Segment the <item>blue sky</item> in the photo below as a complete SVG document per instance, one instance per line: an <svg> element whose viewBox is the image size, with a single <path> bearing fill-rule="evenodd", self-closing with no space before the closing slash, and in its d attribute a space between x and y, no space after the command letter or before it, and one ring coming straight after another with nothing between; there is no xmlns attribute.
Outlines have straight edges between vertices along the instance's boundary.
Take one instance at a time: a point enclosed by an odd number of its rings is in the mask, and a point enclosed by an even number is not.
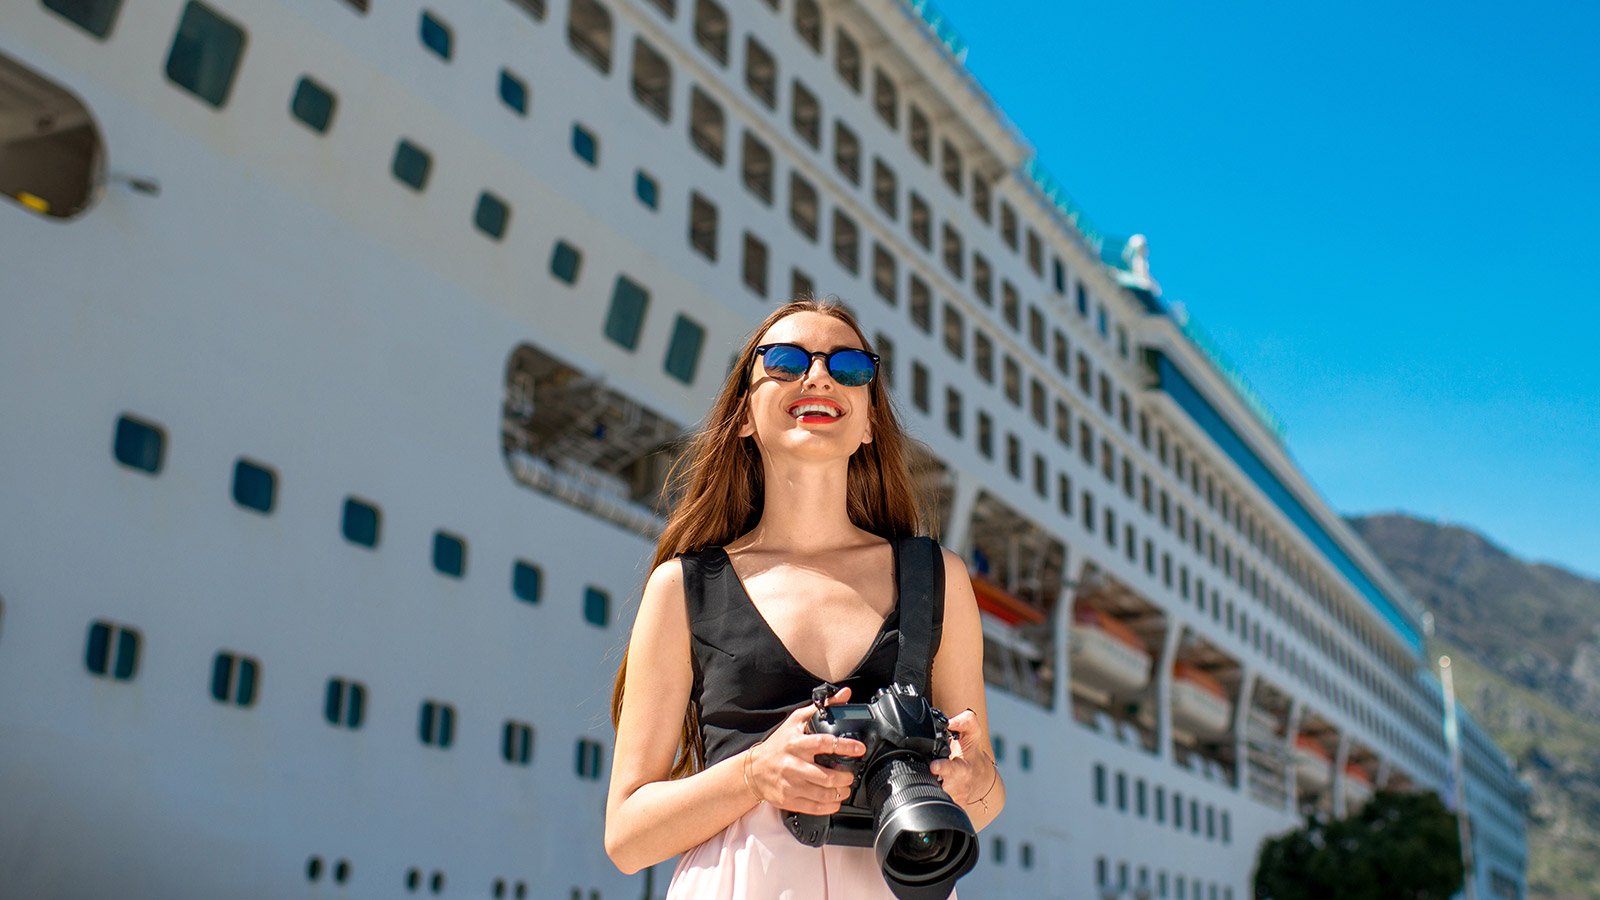
<svg viewBox="0 0 1600 900"><path fill-rule="evenodd" d="M1592 4L1308 4L1076 3L939 0L938 7L970 47L966 63L1103 233L1148 235L1153 274L1219 343L1286 425L1289 450L1335 509L1345 514L1397 510L1472 527L1515 554L1600 577L1600 293L1591 269L1600 249L1600 7Z"/></svg>

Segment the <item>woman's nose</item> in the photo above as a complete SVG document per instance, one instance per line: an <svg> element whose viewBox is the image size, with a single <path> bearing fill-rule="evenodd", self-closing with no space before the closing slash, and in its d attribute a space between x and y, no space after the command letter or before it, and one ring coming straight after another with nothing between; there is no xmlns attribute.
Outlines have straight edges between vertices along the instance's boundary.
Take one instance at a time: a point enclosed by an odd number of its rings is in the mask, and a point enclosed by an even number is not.
<svg viewBox="0 0 1600 900"><path fill-rule="evenodd" d="M828 372L827 361L824 356L818 355L811 358L804 383L808 385L818 383L820 378L825 379L828 383L832 382L831 373Z"/></svg>

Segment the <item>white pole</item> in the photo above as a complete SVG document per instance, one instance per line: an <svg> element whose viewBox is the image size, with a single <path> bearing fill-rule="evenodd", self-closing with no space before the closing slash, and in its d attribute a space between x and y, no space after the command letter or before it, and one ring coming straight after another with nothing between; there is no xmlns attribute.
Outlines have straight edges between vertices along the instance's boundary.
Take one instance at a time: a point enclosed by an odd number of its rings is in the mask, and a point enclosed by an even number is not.
<svg viewBox="0 0 1600 900"><path fill-rule="evenodd" d="M1466 900L1476 900L1476 883L1469 822L1465 794L1465 779L1459 739L1459 730L1450 657L1440 656L1439 665L1444 696L1444 728L1451 769L1450 773L1452 785L1451 797L1458 824L1458 833L1465 875L1464 894Z"/></svg>

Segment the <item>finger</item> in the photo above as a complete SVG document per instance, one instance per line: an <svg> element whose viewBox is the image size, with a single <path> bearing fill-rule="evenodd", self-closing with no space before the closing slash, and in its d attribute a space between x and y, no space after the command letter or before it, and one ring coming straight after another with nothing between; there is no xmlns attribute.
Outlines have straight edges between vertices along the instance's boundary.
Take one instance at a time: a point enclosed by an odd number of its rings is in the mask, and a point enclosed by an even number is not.
<svg viewBox="0 0 1600 900"><path fill-rule="evenodd" d="M847 686L841 688L831 697L826 701L825 705L835 705L848 702L851 695L851 689Z"/></svg>
<svg viewBox="0 0 1600 900"><path fill-rule="evenodd" d="M964 733L978 727L978 720L975 712L968 709L949 719L948 726L950 730Z"/></svg>
<svg viewBox="0 0 1600 900"><path fill-rule="evenodd" d="M791 742L792 752L803 755L828 754L851 757L859 757L865 754L866 748L862 742L851 738L825 734L808 734Z"/></svg>
<svg viewBox="0 0 1600 900"><path fill-rule="evenodd" d="M800 766L797 776L807 782L829 791L837 791L841 789L847 789L854 784L855 778L852 772L819 765Z"/></svg>

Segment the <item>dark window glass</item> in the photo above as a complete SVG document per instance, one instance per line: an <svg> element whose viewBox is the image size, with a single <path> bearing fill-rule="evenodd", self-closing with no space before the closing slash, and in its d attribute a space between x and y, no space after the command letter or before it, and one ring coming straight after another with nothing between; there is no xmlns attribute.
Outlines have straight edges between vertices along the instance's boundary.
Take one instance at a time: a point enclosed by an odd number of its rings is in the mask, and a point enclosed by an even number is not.
<svg viewBox="0 0 1600 900"><path fill-rule="evenodd" d="M501 240L509 224L510 210L505 201L487 192L482 192L479 197L474 217L474 223L477 228L495 240Z"/></svg>
<svg viewBox="0 0 1600 900"><path fill-rule="evenodd" d="M726 11L719 5L709 0L697 0L695 9L694 32L696 41L707 54L720 65L726 66L728 61L730 24Z"/></svg>
<svg viewBox="0 0 1600 900"><path fill-rule="evenodd" d="M698 323L680 314L676 319L673 331L664 363L665 372L686 384L692 384L694 379L706 330Z"/></svg>
<svg viewBox="0 0 1600 900"><path fill-rule="evenodd" d="M877 295L891 305L896 305L897 299L898 265L893 255L883 245L873 242L873 288Z"/></svg>
<svg viewBox="0 0 1600 900"><path fill-rule="evenodd" d="M717 259L717 238L718 216L717 207L701 194L695 192L691 194L689 232L688 236L690 247L713 262Z"/></svg>
<svg viewBox="0 0 1600 900"><path fill-rule="evenodd" d="M87 640L85 662L87 669L92 673L98 675L107 674L109 651L112 634L112 627L106 623L97 621L90 625Z"/></svg>
<svg viewBox="0 0 1600 900"><path fill-rule="evenodd" d="M275 492L276 474L268 468L241 458L236 463L233 482L233 498L238 505L264 513L269 513L273 505Z"/></svg>
<svg viewBox="0 0 1600 900"><path fill-rule="evenodd" d="M192 0L185 8L166 63L166 75L173 82L215 107L222 107L227 99L244 49L245 33L240 27L202 3Z"/></svg>
<svg viewBox="0 0 1600 900"><path fill-rule="evenodd" d="M925 366L918 362L913 361L912 366L911 391L913 405L922 412L928 412L930 407L929 373Z"/></svg>
<svg viewBox="0 0 1600 900"><path fill-rule="evenodd" d="M513 566L512 588L514 596L521 601L532 604L536 604L541 600L542 582L542 568L523 559L516 559Z"/></svg>
<svg viewBox="0 0 1600 900"><path fill-rule="evenodd" d="M342 534L348 541L365 547L375 547L378 541L380 526L380 513L376 506L353 497L347 497L344 505L342 521Z"/></svg>
<svg viewBox="0 0 1600 900"><path fill-rule="evenodd" d="M503 727L502 748L502 757L509 763L526 766L530 764L533 742L533 730L531 725L523 722L507 721ZM497 896L501 895L497 890Z"/></svg>
<svg viewBox="0 0 1600 900"><path fill-rule="evenodd" d="M110 33L122 4L122 0L43 0L44 7L58 14L82 28L96 38L105 39Z"/></svg>
<svg viewBox="0 0 1600 900"><path fill-rule="evenodd" d="M841 267L852 274L859 272L859 233L856 223L840 210L835 209L833 215L833 249L834 257Z"/></svg>
<svg viewBox="0 0 1600 900"><path fill-rule="evenodd" d="M794 11L794 28L804 44L817 53L821 52L822 31L821 10L816 0L796 0Z"/></svg>
<svg viewBox="0 0 1600 900"><path fill-rule="evenodd" d="M835 33L835 67L842 81L855 93L860 93L862 84L862 59L859 45L840 27Z"/></svg>
<svg viewBox="0 0 1600 900"><path fill-rule="evenodd" d="M861 146L858 136L841 120L836 119L834 131L834 158L837 170L853 185L859 185L861 176Z"/></svg>
<svg viewBox="0 0 1600 900"><path fill-rule="evenodd" d="M792 124L797 134L813 149L820 148L820 131L821 107L817 97L796 79L792 84Z"/></svg>
<svg viewBox="0 0 1600 900"><path fill-rule="evenodd" d="M583 602L583 614L585 621L595 626L604 627L608 624L609 618L610 597L608 593L594 586L585 587Z"/></svg>
<svg viewBox="0 0 1600 900"><path fill-rule="evenodd" d="M745 130L742 138L741 161L743 183L750 192L764 203L770 205L772 201L774 181L773 176L775 167L773 154L769 147L750 132Z"/></svg>
<svg viewBox="0 0 1600 900"><path fill-rule="evenodd" d="M659 196L659 189L657 181L643 170L637 170L635 178L635 194L639 201L648 208L654 210L658 208Z"/></svg>
<svg viewBox="0 0 1600 900"><path fill-rule="evenodd" d="M692 145L719 167L724 160L724 141L726 130L726 120L723 108L698 86L692 88L689 124L689 134Z"/></svg>
<svg viewBox="0 0 1600 900"><path fill-rule="evenodd" d="M575 155L593 167L597 165L599 152L598 139L593 132L580 124L575 123L572 132L571 145Z"/></svg>
<svg viewBox="0 0 1600 900"><path fill-rule="evenodd" d="M569 284L575 283L579 274L582 256L577 248L563 240L558 240L554 246L550 264L550 272L558 279Z"/></svg>
<svg viewBox="0 0 1600 900"><path fill-rule="evenodd" d="M874 156L872 184L875 203L891 221L897 217L897 178L894 171L880 158Z"/></svg>
<svg viewBox="0 0 1600 900"><path fill-rule="evenodd" d="M909 309L911 321L918 329L926 333L932 333L932 301L931 290L924 280L912 273L908 278Z"/></svg>
<svg viewBox="0 0 1600 900"><path fill-rule="evenodd" d="M949 188L959 195L962 187L962 161L959 153L949 141L941 141L941 167L944 180Z"/></svg>
<svg viewBox="0 0 1600 900"><path fill-rule="evenodd" d="M604 333L607 338L628 350L636 349L650 298L649 291L626 276L619 275L614 286L610 307L604 327Z"/></svg>
<svg viewBox="0 0 1600 900"><path fill-rule="evenodd" d="M778 74L776 61L770 52L752 37L747 37L746 46L746 85L752 94L770 109L775 109Z"/></svg>
<svg viewBox="0 0 1600 900"><path fill-rule="evenodd" d="M884 123L892 130L898 128L898 104L897 89L886 73L882 69L874 68L873 97L875 110Z"/></svg>
<svg viewBox="0 0 1600 900"><path fill-rule="evenodd" d="M443 59L450 60L452 53L453 36L449 27L431 13L424 11L421 16L420 27L420 37L423 44Z"/></svg>
<svg viewBox="0 0 1600 900"><path fill-rule="evenodd" d="M913 104L908 106L908 140L913 151L924 163L931 163L932 153L931 127L927 117L920 108Z"/></svg>
<svg viewBox="0 0 1600 900"><path fill-rule="evenodd" d="M408 140L403 139L397 144L392 164L392 173L396 179L418 191L425 189L431 167L431 156L426 150Z"/></svg>
<svg viewBox="0 0 1600 900"><path fill-rule="evenodd" d="M743 244L742 281L759 297L765 298L767 294L769 254L767 245L750 232L745 232Z"/></svg>
<svg viewBox="0 0 1600 900"><path fill-rule="evenodd" d="M159 472L163 464L165 433L159 426L124 414L118 419L114 440L114 458L120 463L131 468L154 474Z"/></svg>
<svg viewBox="0 0 1600 900"><path fill-rule="evenodd" d="M612 42L612 17L608 9L593 0L571 0L569 11L568 41L579 56L587 60L602 73L609 73Z"/></svg>
<svg viewBox="0 0 1600 900"><path fill-rule="evenodd" d="M650 4L658 9L663 16L669 20L674 19L676 12L676 0L647 0Z"/></svg>
<svg viewBox="0 0 1600 900"><path fill-rule="evenodd" d="M526 115L528 111L529 92L526 83L508 70L502 69L500 73L499 88L499 96L504 104L521 115Z"/></svg>
<svg viewBox="0 0 1600 900"><path fill-rule="evenodd" d="M817 240L820 202L816 188L807 180L797 172L791 172L790 181L790 218L797 231L813 242Z"/></svg>
<svg viewBox="0 0 1600 900"><path fill-rule="evenodd" d="M330 128L336 105L336 98L328 89L308 76L303 76L299 81L291 103L291 112L293 116L317 133L326 133Z"/></svg>
<svg viewBox="0 0 1600 900"><path fill-rule="evenodd" d="M632 93L637 101L660 120L664 122L670 119L672 69L664 56L640 37L634 40L632 63Z"/></svg>
<svg viewBox="0 0 1600 900"><path fill-rule="evenodd" d="M458 536L440 530L434 534L433 550L433 567L442 574L458 578L463 577L466 559L466 546L464 540Z"/></svg>
<svg viewBox="0 0 1600 900"><path fill-rule="evenodd" d="M946 428L953 436L960 437L963 432L962 402L960 393L953 388L946 388Z"/></svg>
<svg viewBox="0 0 1600 900"><path fill-rule="evenodd" d="M925 249L931 249L932 243L932 220L931 209L925 200L913 190L909 199L909 226L910 232L915 241Z"/></svg>

